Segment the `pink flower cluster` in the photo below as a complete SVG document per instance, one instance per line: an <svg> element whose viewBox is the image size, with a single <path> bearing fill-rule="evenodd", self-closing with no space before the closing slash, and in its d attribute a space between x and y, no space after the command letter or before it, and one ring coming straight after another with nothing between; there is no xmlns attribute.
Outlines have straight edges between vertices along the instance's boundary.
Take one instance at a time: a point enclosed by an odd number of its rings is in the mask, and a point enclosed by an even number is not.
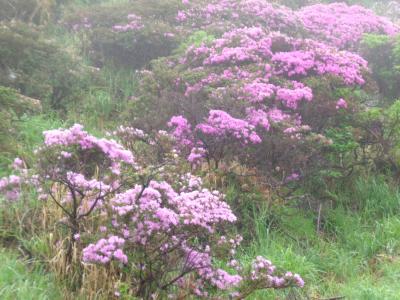
<svg viewBox="0 0 400 300"><path fill-rule="evenodd" d="M20 187L22 183L21 177L16 175L9 175L11 176L7 177L0 178L0 193L2 193L7 200L11 201L15 201L19 199L20 193Z"/></svg>
<svg viewBox="0 0 400 300"><path fill-rule="evenodd" d="M373 33L393 35L399 32L399 27L383 17L377 16L373 11L357 5L349 6L344 3L333 3L331 4L318 4L302 8L297 14L302 21L305 27L310 34L328 42L331 44L340 48L351 48L359 42L365 33Z"/></svg>
<svg viewBox="0 0 400 300"><path fill-rule="evenodd" d="M81 191L89 191L96 190L100 191L100 194L104 194L112 189L109 185L105 184L102 182L95 179L87 180L84 175L80 174L69 171L66 174L66 178L69 184L76 189L78 189Z"/></svg>
<svg viewBox="0 0 400 300"><path fill-rule="evenodd" d="M367 69L367 62L358 55L345 51L338 51L333 47L311 40L305 40L290 38L281 34L266 32L263 28L254 27L250 28L235 29L226 33L209 46L203 45L198 48L189 49L184 60L188 64L195 70L209 66L221 66L219 77L214 71L207 77L197 83L195 91L199 91L205 86L211 85L226 84L226 80L233 81L240 81L253 80L244 84L244 91L251 102L261 102L266 99L272 98L279 87L271 83L271 77L286 75L288 79L301 78L312 75L323 75L328 74L340 77L347 85L358 84L363 84L362 71ZM255 62L258 69L249 72L238 68L237 64L253 65ZM265 65L265 60L269 60L272 64ZM193 89L194 86L187 85L187 89ZM299 85L295 81L292 85Z"/></svg>
<svg viewBox="0 0 400 300"><path fill-rule="evenodd" d="M224 154L224 148L239 146L243 146L251 144L257 144L261 143L261 138L256 132L256 121L267 127L270 125L267 120L256 120L255 117L250 121L234 118L224 111L218 110L210 110L208 118L201 123L197 124L193 132L187 119L182 116L174 116L168 124L171 129L171 133L177 143L178 150L186 152L188 161L195 165L205 158L220 160Z"/></svg>
<svg viewBox="0 0 400 300"><path fill-rule="evenodd" d="M29 176L29 173L23 160L17 157L14 160L11 166L16 173L6 177L0 178L0 193L9 201L15 201L19 199L21 194L21 189L23 185L28 184L35 186L37 186L37 182L36 177Z"/></svg>
<svg viewBox="0 0 400 300"><path fill-rule="evenodd" d="M257 134L255 131L255 127L244 120L234 118L224 111L216 110L212 110L209 112L209 116L206 122L198 124L196 127L196 131L200 134L206 136L210 136L219 139L228 139L232 138L239 141L243 144L247 144L249 143L256 144L261 142L261 138Z"/></svg>
<svg viewBox="0 0 400 300"><path fill-rule="evenodd" d="M104 210L107 214L111 233L108 236L86 246L83 251L83 262L106 265L113 261L136 268L140 267L141 272L132 272L133 276L142 276L133 280L150 281L152 286L155 280L161 280L156 284L166 287L164 280L171 283L172 290L181 287L187 289L190 280L190 292L194 295L207 298L211 296L210 291L221 291L239 288L241 284L251 281L256 288L282 288L290 286L301 286L300 282L301 278L297 275L291 276L285 275L283 285L277 280L281 277L271 277L276 284L269 282L261 286L260 282L264 272L259 263L253 277L249 276L250 272L245 271L234 258L237 248L242 240L241 235L235 238L217 237L222 226L235 222L236 218L228 204L223 200L224 195L216 191L212 192L203 188L201 179L188 173L183 175L177 183L178 189L174 189L170 184L164 181L151 181L145 185L139 185L114 196ZM231 258L229 264L235 271L230 272L214 266L214 258L217 252L226 251L226 257ZM103 226L100 231L104 234L110 231ZM275 270L267 274L271 275ZM157 274L163 274L160 278Z"/></svg>
<svg viewBox="0 0 400 300"><path fill-rule="evenodd" d="M195 28L209 29L224 32L226 28L250 26L262 26L273 30L286 31L293 31L300 30L302 23L298 16L289 8L261 0L213 0L211 1L193 1L190 3L186 3L186 7L178 13L176 18L178 22L189 25Z"/></svg>
<svg viewBox="0 0 400 300"><path fill-rule="evenodd" d="M118 162L122 162L133 165L134 163L134 159L133 154L129 151L124 149L121 145L114 141L102 138L98 138L88 134L87 132L83 130L83 125L75 124L69 129L59 129L46 131L44 132L45 144L47 147L60 146L64 147L77 145L83 150L96 148L112 161Z"/></svg>
<svg viewBox="0 0 400 300"><path fill-rule="evenodd" d="M128 263L128 257L123 253L122 248L126 242L123 238L116 236L111 236L106 239L101 239L94 244L89 244L83 251L83 261L87 263L96 263L105 264L109 263L113 259L121 263L126 264Z"/></svg>
<svg viewBox="0 0 400 300"><path fill-rule="evenodd" d="M283 288L289 286L293 283L299 287L303 287L304 283L303 279L297 274L294 274L290 272L285 273L284 276L278 276L274 275L276 268L270 261L261 256L259 256L253 261L250 276L251 280L258 283L266 288Z"/></svg>
<svg viewBox="0 0 400 300"><path fill-rule="evenodd" d="M194 294L201 297L207 297L210 295L204 289L206 283L209 282L213 286L220 290L227 290L240 284L243 278L237 274L232 275L224 270L215 268L212 265L212 258L209 252L201 252L187 247L184 249L186 257L186 267L190 269L195 270L199 277L196 283L194 290Z"/></svg>
<svg viewBox="0 0 400 300"><path fill-rule="evenodd" d="M213 234L216 226L220 226L225 222L231 223L237 221L230 208L222 199L223 195L217 192L212 192L201 187L201 180L187 173L183 178L181 192L177 192L166 182L151 181L146 188L139 186L117 195L110 202L114 229L120 230L120 234L124 239L114 236L107 239L101 239L97 242L86 247L83 252L83 262L106 264L114 259L125 264L128 262L125 252L147 249L163 253L163 257L182 251L186 256L181 259L185 263L182 268L184 273L197 273L199 277L199 283L197 287L198 294L206 281L220 289L227 289L238 284L241 280L240 275L231 275L220 269L216 269L212 266L210 247L206 247L203 253L188 246L191 242L191 234L197 235L202 231L206 234ZM156 243L159 248L154 249Z"/></svg>
<svg viewBox="0 0 400 300"><path fill-rule="evenodd" d="M216 192L211 192L206 189L176 193L170 185L165 182L158 182L152 181L147 188L142 191L142 187L138 186L121 194L116 195L111 201L113 211L119 216L130 216L135 227L131 233L136 242L142 244L146 244L151 236L157 232L169 231L178 226L196 226L212 232L214 224L225 222L235 222L236 218L233 214L228 205L220 199L221 195Z"/></svg>
<svg viewBox="0 0 400 300"><path fill-rule="evenodd" d="M191 126L188 121L187 119L182 116L173 116L169 122L168 123L169 128L173 128L172 135L176 140L179 144L180 146L187 147L191 147L193 144L193 134Z"/></svg>
<svg viewBox="0 0 400 300"><path fill-rule="evenodd" d="M347 102L342 98L338 100L336 104L336 108L337 110L340 109L346 109L348 106Z"/></svg>
<svg viewBox="0 0 400 300"><path fill-rule="evenodd" d="M302 50L297 50L286 52L278 52L273 55L272 60L275 64L275 70L276 74L285 74L290 77L298 77L312 75L320 75L329 74L341 77L347 85L357 84L361 85L365 83L362 77L362 70L367 69L367 63L364 59L357 55L346 51L338 51L334 48L321 43L310 40L302 40ZM293 43L300 43L300 41L296 41Z"/></svg>
<svg viewBox="0 0 400 300"><path fill-rule="evenodd" d="M120 155L126 151L119 144L90 136L78 124L69 129L54 130L45 132L45 145L38 154L39 167L46 167L41 173L39 182L50 183L42 185L51 197L64 212L71 227L71 243L83 244L82 262L90 264L108 265L113 262L117 262L116 271L120 268L127 268L132 279L130 288L140 297L147 291L164 295L178 293L182 287L191 295L207 297L224 293L220 291L239 289L243 283L256 280L257 286L252 291L257 288L259 278L251 279L234 257L243 237L229 238L222 237L220 232L228 232L226 226L234 223L237 219L221 193L204 188L201 179L188 173L181 174L172 168L166 174L162 168L157 168L157 173L144 174L144 168L138 176L127 179L122 172L111 176L107 173L101 172L102 167L108 168L108 164L86 161L87 156L95 154L93 160L99 159L99 153L105 154L111 160L120 159L131 164L134 156ZM205 133L218 136L228 134L240 140L259 141L253 135L253 126L241 120L237 120L220 111L211 111L209 120L204 123L210 125L201 129ZM82 220L93 212L97 212L92 217L100 221L98 229L99 239L86 245L87 232ZM120 127L118 131L130 137L148 137L144 132L128 127ZM17 185L21 182L19 177L14 175L0 181L0 190L6 189L10 185ZM215 266L216 258L225 252L228 259L230 272ZM287 285L264 285L259 288L279 288L296 285L297 275L292 276L286 275ZM176 118L172 123L181 127L179 133L184 135L188 133L185 128L190 126L183 118ZM96 168L95 177L91 171L79 173L74 171L77 164L79 170L85 164L94 164ZM24 167L24 163L17 159L13 164L18 168ZM54 194L66 190L61 199L55 199ZM143 289L138 287L136 283L144 284ZM135 182L143 182L128 189ZM47 165L42 163L48 158ZM82 151L95 149L99 151Z"/></svg>
<svg viewBox="0 0 400 300"><path fill-rule="evenodd" d="M313 90L303 82L311 76L329 75L339 78L342 85L364 85L363 72L367 71L367 62L356 54L346 51L339 51L334 47L308 39L291 38L280 33L269 32L260 27L233 28L211 43L189 48L183 57L172 63L180 69L198 74L194 82L192 78L186 83L183 77L176 80L175 89L182 92L187 99L197 96L210 109L208 119L204 121L198 118L188 120L185 116L174 116L168 124L172 134L190 162L196 163L203 158L217 160L222 159L228 149L239 149L236 145L249 146L262 143L262 135L277 123L284 127L295 127L301 125L301 117L297 112L300 107L313 100ZM228 105L221 106L227 100ZM235 116L230 115L231 109Z"/></svg>
<svg viewBox="0 0 400 300"><path fill-rule="evenodd" d="M79 22L72 25L72 30L77 31L83 30L87 30L92 28L92 24L89 20L89 19L85 17Z"/></svg>
<svg viewBox="0 0 400 300"><path fill-rule="evenodd" d="M183 10L179 11L176 19L181 23L194 27L223 32L232 27L236 28L257 26L266 28L271 31L279 31L298 35L303 32L312 37L316 37L342 49L351 48L361 39L364 33L372 33L393 35L399 31L399 27L394 24L384 17L378 16L372 11L361 6L356 5L350 6L344 3L319 4L306 6L298 11L294 11L289 8L260 0L213 0L211 1L199 1L188 3Z"/></svg>

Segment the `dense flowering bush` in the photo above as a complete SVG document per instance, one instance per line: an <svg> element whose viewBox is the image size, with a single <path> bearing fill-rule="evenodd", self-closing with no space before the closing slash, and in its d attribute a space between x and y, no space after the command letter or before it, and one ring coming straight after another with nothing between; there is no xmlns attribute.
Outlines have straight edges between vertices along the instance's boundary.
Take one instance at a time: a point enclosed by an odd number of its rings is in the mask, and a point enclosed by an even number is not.
<svg viewBox="0 0 400 300"><path fill-rule="evenodd" d="M83 251L83 262L107 265L113 261L128 267L132 288L137 296L146 298L152 295L174 298L180 295L192 295L208 298L217 291L230 291L232 297L239 299L257 289L274 288L284 288L290 286L302 287L304 283L299 275L290 273L279 276L275 267L265 259L259 256L250 269L241 267L234 257L241 240L240 236L230 240L219 234L226 224L235 222L236 218L220 193L202 188L201 179L186 173L179 183L180 188L176 191L168 182L151 180L146 186L139 185L115 196L109 201L108 217L110 224L105 236L93 244L88 245ZM214 266L214 261L223 259L230 257L227 267L233 269L229 272Z"/></svg>
<svg viewBox="0 0 400 300"><path fill-rule="evenodd" d="M113 140L95 137L83 130L82 126L77 124L68 129L57 129L44 132L44 144L37 152L37 175L29 176L23 161L16 159L13 167L26 173L25 184L35 179L35 186L42 200L47 198L55 203L68 219L62 222L72 230L67 253L67 263L71 262L70 254L77 243L82 250L82 261L86 264L113 265L129 283L130 293L146 299L150 297L173 298L193 295L204 298L231 293L231 297L241 299L258 289L300 287L305 284L299 275L281 272L266 259L259 257L249 266L243 266L235 259L242 237L237 235L232 237L231 230L237 219L226 202L222 193L205 188L200 178L187 173L172 173L173 168L165 172L166 160L163 166L156 166L150 171L138 166L132 153ZM215 111L215 117L209 120L212 132L221 130L237 136L242 142L251 137L251 128L242 127L241 121L234 121L226 115ZM12 175L0 180L0 191L12 200L18 199L13 190L24 182L20 177ZM149 141L156 139L140 130L121 126L116 132L119 138L138 138ZM220 123L225 117L231 124L226 126ZM85 222L89 214L94 223ZM130 144L128 139L123 144Z"/></svg>
<svg viewBox="0 0 400 300"><path fill-rule="evenodd" d="M243 163L258 169L262 173L277 176L279 183L289 182L285 178L293 173L304 175L312 157L320 161L319 150L329 146L329 140L323 136L324 128L342 117L346 110L343 101L348 102L352 99L344 99L338 102L340 98L333 94L338 90L365 85L368 70L366 61L358 55L309 39L292 38L281 33L271 32L260 27L247 27L230 30L214 41L188 48L184 55L160 61L165 67L153 64L158 73L144 72L143 83L144 95L143 99L148 107L153 103L157 106L165 102L157 96L167 94L165 106L171 108L156 116L159 120L163 117L177 143L181 154L194 164L200 164L202 160L214 162L217 167L222 160L226 162L238 159ZM315 89L318 77L320 82L327 82L329 89ZM150 100L149 91L153 94L155 84L157 99ZM148 121L140 118L136 125L140 126ZM182 111L180 115L171 116L170 111ZM348 105L354 108L357 104Z"/></svg>
<svg viewBox="0 0 400 300"><path fill-rule="evenodd" d="M307 30L317 38L324 40L340 48L353 48L361 39L364 33L369 33L384 34L393 35L399 32L399 27L395 25L387 19L376 15L373 11L357 5L349 6L343 3L334 3L330 4L318 4L305 7L300 10L298 14Z"/></svg>
<svg viewBox="0 0 400 300"><path fill-rule="evenodd" d="M176 19L182 28L182 32L189 28L201 29L212 34L215 39L205 39L203 43L196 43L172 57L161 59L152 64L152 71L143 71L141 100L134 104L140 112L134 119L135 126L146 128L164 128L167 123L173 136L176 140L178 151L194 165L199 165L202 161L213 162L217 168L221 161L229 162L236 160L262 173L276 184L284 184L299 180L314 172L328 167L334 160L336 150L326 132L331 127L353 126L354 122L348 118L349 114L365 109L361 98L374 89L366 60L352 50L359 49L359 42L365 33L378 33L390 36L398 32L398 27L389 21L360 6L350 6L340 3L307 6L297 11L264 1L251 0L225 1L183 1L183 7L177 14ZM246 133L246 138L230 129L230 124ZM223 121L224 129L213 123L215 118ZM157 121L150 115L157 111Z"/></svg>
<svg viewBox="0 0 400 300"><path fill-rule="evenodd" d="M363 34L368 33L387 34L392 35L398 32L399 28L386 18L378 16L371 10L358 5L350 6L344 3L319 4L306 6L297 11L268 1L256 0L242 0L238 1L228 0L204 2L198 1L191 1L187 3L185 8L177 13L177 20L187 26L211 30L217 32L224 32L227 28L250 27L255 26L265 28L272 31L278 31L288 33L292 35L306 35L312 38L325 41L342 49L354 47L361 39Z"/></svg>
<svg viewBox="0 0 400 300"><path fill-rule="evenodd" d="M64 223L70 228L70 236L67 260L71 259L72 246L75 240L75 236L80 232L81 222L104 204L108 197L120 189L123 182L121 180L130 174L129 170L135 170L136 164L132 153L113 140L109 140L102 138L97 138L84 131L81 125L76 124L69 129L63 129L51 130L44 132L44 145L36 151L38 158L37 163L38 179L40 183L39 193L41 198L45 199L49 197L62 211L66 218Z"/></svg>
<svg viewBox="0 0 400 300"><path fill-rule="evenodd" d="M214 0L212 1L190 1L186 3L183 9L179 10L176 16L176 20L185 27L210 30L221 33L225 32L227 28L248 27L258 26L278 31L295 33L302 31L302 23L298 16L289 8L277 4L273 4L268 1L258 0L242 0L238 1L228 0Z"/></svg>

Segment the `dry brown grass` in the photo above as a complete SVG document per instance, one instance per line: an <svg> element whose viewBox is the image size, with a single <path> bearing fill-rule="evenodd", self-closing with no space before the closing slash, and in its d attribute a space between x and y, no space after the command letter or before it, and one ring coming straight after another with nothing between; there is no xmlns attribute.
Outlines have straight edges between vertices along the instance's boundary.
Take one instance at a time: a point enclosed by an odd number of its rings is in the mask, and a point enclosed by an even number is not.
<svg viewBox="0 0 400 300"><path fill-rule="evenodd" d="M64 299L112 299L117 285L121 279L113 265L108 268L81 263L82 247L79 242L73 243L71 262L67 261L67 251L70 240L69 230L65 222L65 216L61 209L50 199L35 205L27 199L23 199L23 205L9 206L1 209L0 241L6 246L17 248L23 257L40 261L46 269L54 275L56 280L64 287ZM86 219L83 225L87 232L96 233L100 222L98 216ZM65 190L57 189L55 195L57 200L62 199Z"/></svg>

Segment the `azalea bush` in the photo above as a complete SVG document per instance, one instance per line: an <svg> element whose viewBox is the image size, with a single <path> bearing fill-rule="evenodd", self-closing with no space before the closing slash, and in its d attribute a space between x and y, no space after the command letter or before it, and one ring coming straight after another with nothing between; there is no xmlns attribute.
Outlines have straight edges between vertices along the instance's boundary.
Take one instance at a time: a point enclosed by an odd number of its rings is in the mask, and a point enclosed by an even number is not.
<svg viewBox="0 0 400 300"><path fill-rule="evenodd" d="M300 17L307 31L316 38L324 40L340 48L351 49L355 47L365 33L371 33L393 35L399 31L399 27L395 25L387 19L376 15L373 11L358 5L349 6L343 3L333 3L328 5L324 4L318 4L309 6L302 8L299 12Z"/></svg>
<svg viewBox="0 0 400 300"><path fill-rule="evenodd" d="M0 189L8 201L18 201L24 186L32 186L37 190L40 201L56 204L63 216L61 223L68 228L69 234L65 256L67 265L72 263L73 253L81 249L81 259L84 264L104 266L106 271L120 273L121 285L128 284L128 294L144 298L157 297L179 298L191 295L207 298L213 295L229 295L240 300L258 289L280 289L294 286L301 287L305 284L299 275L279 270L270 261L258 256L251 265L243 265L235 259L242 237L234 234L233 225L237 219L221 193L207 189L200 178L188 173L179 173L180 167L176 167L165 158L163 164L143 167L137 164L133 153L114 140L94 137L88 133L78 124L68 129L58 129L44 132L44 145L37 150L37 164L35 169L28 170L22 160L16 159L13 166L25 176L12 175L1 179ZM146 137L138 129L133 136L132 131L121 127L116 133L119 138L126 136ZM118 296L121 292L118 284L113 292ZM91 272L86 267L83 272Z"/></svg>
<svg viewBox="0 0 400 300"><path fill-rule="evenodd" d="M310 171L308 167L314 163L313 157L322 165L320 150L329 148L330 141L324 135L324 128L337 124L350 109L356 110L361 108L351 92L341 94L340 90L364 85L367 71L367 62L358 55L345 51L339 51L335 48L322 43L307 39L292 38L280 33L269 33L259 27L235 29L226 33L219 39L197 46L190 47L184 55L161 60L153 64L154 72L144 72L142 81L143 95L136 104L142 115L132 122L138 126L145 126L148 122L153 125L167 123L173 135L178 141L179 150L191 163L198 164L202 161L212 162L217 167L221 161L229 162L238 159L242 163L255 168L269 178L278 178L276 182L286 182L294 173L296 178ZM160 113L153 115L143 114L143 107ZM175 111L182 114L174 116ZM348 98L343 100L342 94Z"/></svg>
<svg viewBox="0 0 400 300"><path fill-rule="evenodd" d="M195 168L205 162L210 166L215 167L235 161L254 169L265 178L268 183L274 187L314 175L325 168L342 169L339 173L347 174L352 163L349 155L347 164L337 165L337 160L342 154L329 136L327 129L338 130L358 126L349 116L354 113L367 109L366 100L376 93L377 89L367 61L358 53L363 35L371 33L382 34L390 40L400 29L388 20L361 6L351 6L341 3L310 5L294 11L286 7L261 1L214 1L206 3L186 1L176 17L184 33L187 28L201 29L212 34L213 38L193 43L173 56L153 62L149 71L143 71L140 97L132 106L130 122L138 127L150 129L167 127L178 142L177 149Z"/></svg>
<svg viewBox="0 0 400 300"><path fill-rule="evenodd" d="M292 228L305 225L305 241L317 241L311 235L316 224L318 233L326 226L325 206L339 204L334 190L341 179L351 185L352 174L381 173L399 176L400 154L400 106L398 100L398 26L364 7L341 3L315 4L311 1L220 0L204 1L179 0L155 1L134 0L118 2L89 1L68 13L59 25L82 43L82 53L94 67L80 68L81 64L42 36L35 28L8 22L0 31L0 85L16 88L0 87L0 105L7 108L1 112L0 133L6 142L0 150L14 156L11 134L18 135L18 127L12 125L33 108L23 105L23 94L40 99L54 109L72 109L77 119L99 122L95 134L77 123L69 128L46 130L43 134L43 142L27 160L19 158L1 164L9 167L0 181L1 205L7 208L1 215L8 227L19 226L18 234L5 230L6 240L21 243L21 252L44 260L79 298L164 299L244 299L259 290L301 288L305 284L300 275L283 270L264 257L247 258L244 248L258 255L254 243L266 248L265 253L278 258L282 251L269 242L269 232L278 228L291 238ZM306 221L292 216L293 208L282 207L283 202L318 211L314 218ZM287 251L289 265L300 252ZM96 115L103 100L105 113L103 119ZM89 90L85 82L87 69L91 70ZM312 278L309 265L302 269ZM122 69L117 75L112 68ZM292 4L290 8L277 3ZM279 215L288 212L290 217Z"/></svg>

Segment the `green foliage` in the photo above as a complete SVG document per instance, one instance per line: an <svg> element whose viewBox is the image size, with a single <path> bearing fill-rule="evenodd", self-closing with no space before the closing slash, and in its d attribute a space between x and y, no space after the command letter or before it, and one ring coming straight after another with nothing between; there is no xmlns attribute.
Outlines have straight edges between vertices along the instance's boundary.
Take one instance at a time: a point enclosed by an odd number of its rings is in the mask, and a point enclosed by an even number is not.
<svg viewBox="0 0 400 300"><path fill-rule="evenodd" d="M338 202L336 208L330 208L326 206L322 213L323 232L317 233L316 226L317 212L313 213L295 207L294 203L290 207L270 206L268 210L255 210L252 224L254 230L251 236L252 242L243 248L241 261L245 261L253 253L262 253L269 258L282 262L282 267L289 268L301 273L307 282L302 295L295 295L300 299L307 297L326 298L344 296L349 299L395 299L399 292L397 285L400 247L399 190L388 184L384 177L378 178L359 178L354 189L349 189L348 185L338 185L336 194ZM250 299L271 299L282 297L278 292L268 293L263 292ZM238 195L239 198L245 195Z"/></svg>
<svg viewBox="0 0 400 300"><path fill-rule="evenodd" d="M195 32L182 42L179 47L175 52L179 54L180 54L184 53L190 46L198 47L202 45L201 44L205 43L206 44L211 43L215 38L215 36L206 32L207 31L205 31L200 30Z"/></svg>
<svg viewBox="0 0 400 300"><path fill-rule="evenodd" d="M72 122L83 124L87 127L100 131L104 129L114 129L121 124L122 117L125 113L127 107L131 107L135 100L135 96L137 93L137 73L133 70L121 69L108 65L97 71L85 95L84 101L70 104L68 109L68 117Z"/></svg>
<svg viewBox="0 0 400 300"><path fill-rule="evenodd" d="M399 36L392 38L388 36L373 34L365 34L361 42L360 50L362 54L368 61L373 73L372 76L376 81L378 85L380 93L390 102L399 97L400 93L399 85L400 79L400 71L399 67L400 61L400 57Z"/></svg>
<svg viewBox="0 0 400 300"><path fill-rule="evenodd" d="M0 266L0 298L5 300L20 299L44 299L62 299L62 294L59 287L57 286L52 277L42 270L36 267L30 267L32 264L28 262L23 262L18 259L15 254L11 254L1 249L0 254L0 258L2 262Z"/></svg>
<svg viewBox="0 0 400 300"><path fill-rule="evenodd" d="M136 0L128 3L121 2L90 6L86 9L82 9L78 12L73 12L65 18L64 24L68 27L83 31L90 44L88 54L92 60L96 65L101 66L110 62L120 67L126 67L138 69L148 64L151 60L156 58L169 55L178 45L181 37L175 28L175 17L178 10L182 5L180 1L174 0L163 1L161 2L153 0L149 1L140 0ZM134 14L140 17L143 28L121 32L114 31L113 26L118 25L124 25L129 23L127 16L130 14ZM82 23L90 24L88 27L81 27Z"/></svg>
<svg viewBox="0 0 400 300"><path fill-rule="evenodd" d="M59 1L55 0L0 0L0 21L4 21L17 20L30 23L41 24L51 21L55 13L56 13L57 5Z"/></svg>
<svg viewBox="0 0 400 300"><path fill-rule="evenodd" d="M65 108L67 102L79 96L80 92L85 87L83 77L84 71L80 67L80 63L72 58L50 41L43 39L39 31L23 24L17 23L0 27L0 84L6 86L12 87L18 90L21 94L38 99L56 109Z"/></svg>
<svg viewBox="0 0 400 300"><path fill-rule="evenodd" d="M366 34L359 50L368 60L379 89L378 96L372 83L372 90L344 88L342 83L327 76L309 78L307 84L313 88L315 100L308 108L302 108L305 122L326 136L333 143L323 148L315 166L317 171L311 181L306 183L296 196L309 192L323 205L321 231L317 233L317 214L312 197L298 203L291 200L284 203L267 200L262 193L246 186L236 178L230 179L226 192L227 200L238 217L238 231L246 237L241 252L241 262L249 263L253 255L262 254L274 261L281 262L279 266L300 273L306 279L306 287L303 293L272 291L262 292L248 299L299 299L303 296L315 298L345 296L349 299L396 299L400 293L399 284L400 254L400 192L389 183L388 177L357 178L344 176L352 164L360 164L358 175L363 173L399 175L400 163L400 101L394 101L400 97L400 37ZM104 0L0 0L0 21L5 21L0 29L0 177L6 174L14 157L19 156L31 165L31 152L43 141L42 131L63 126L65 122L56 117L50 109L64 110L67 123L77 122L84 124L97 133L116 127L123 120L148 129L160 128L167 122L161 116L178 114L182 111L167 111L174 92L167 89L178 76L194 84L204 74L184 72L179 68L171 69L164 58L153 61L157 57L184 53L192 45L199 46L213 41L215 37L205 31L197 31L176 35L175 17L182 4L182 0L120 0L116 1ZM16 256L0 251L0 257L3 262L0 272L0 299L62 299L59 289L44 272L18 260ZM51 247L45 232L23 231L32 223L22 224L17 217L14 223L5 224L2 214L1 227L1 238L8 242L10 237L16 238L23 249L29 250L35 257L46 258L50 257ZM65 35L57 26L51 33L25 24L7 22L12 19L35 24L44 24L56 18L61 6L72 3L69 16L64 19L64 25L71 27L87 17L93 27ZM137 32L116 33L112 30L112 26L125 23L130 12L140 16L144 21L144 28ZM345 98L354 114L337 114L335 103L340 98ZM102 69L85 68L74 56L83 54ZM138 69L152 64L152 72L142 72L142 85L138 87L138 77L133 69ZM11 217L25 213L25 207L15 208L1 208ZM297 7L313 1L283 0L278 2ZM46 114L38 114L40 105L21 94L42 100ZM371 104L370 100L379 100L377 107L363 111L362 103ZM31 219L36 204L30 204L24 220ZM347 1L371 6L373 1ZM129 298L123 286L119 286L123 297ZM166 33L174 33L175 37L166 37ZM359 156L353 157L355 151Z"/></svg>
<svg viewBox="0 0 400 300"><path fill-rule="evenodd" d="M387 46L387 45L390 41L390 37L386 35L369 34L365 34L362 41L362 46L372 50L380 50L385 47Z"/></svg>
<svg viewBox="0 0 400 300"><path fill-rule="evenodd" d="M353 128L349 126L342 126L344 127L334 128L330 128L326 130L326 137L332 140L332 144L330 146L335 152L344 154L345 153L351 152L357 148L358 144L355 140L354 138L353 131L352 133Z"/></svg>
<svg viewBox="0 0 400 300"><path fill-rule="evenodd" d="M31 115L25 114L18 118L16 114L12 114L13 119L5 118L2 110L0 113L0 138L2 141L0 148L0 177L6 173L8 173L8 169L15 157L21 157L30 165L33 150L43 142L43 131L58 128L62 126L63 122L53 116L45 115Z"/></svg>
<svg viewBox="0 0 400 300"><path fill-rule="evenodd" d="M0 107L2 108L0 112L0 140L2 141L0 144L0 175L17 155L21 153L19 136L24 132L20 125L21 120L28 118L33 114L40 112L40 103L34 100L20 95L13 89L0 86Z"/></svg>
<svg viewBox="0 0 400 300"><path fill-rule="evenodd" d="M398 179L400 167L400 101L398 100L388 107L386 108L374 108L358 114L355 118L358 128L357 138L360 145L359 153L360 155L360 159L373 165L376 171L393 175Z"/></svg>

